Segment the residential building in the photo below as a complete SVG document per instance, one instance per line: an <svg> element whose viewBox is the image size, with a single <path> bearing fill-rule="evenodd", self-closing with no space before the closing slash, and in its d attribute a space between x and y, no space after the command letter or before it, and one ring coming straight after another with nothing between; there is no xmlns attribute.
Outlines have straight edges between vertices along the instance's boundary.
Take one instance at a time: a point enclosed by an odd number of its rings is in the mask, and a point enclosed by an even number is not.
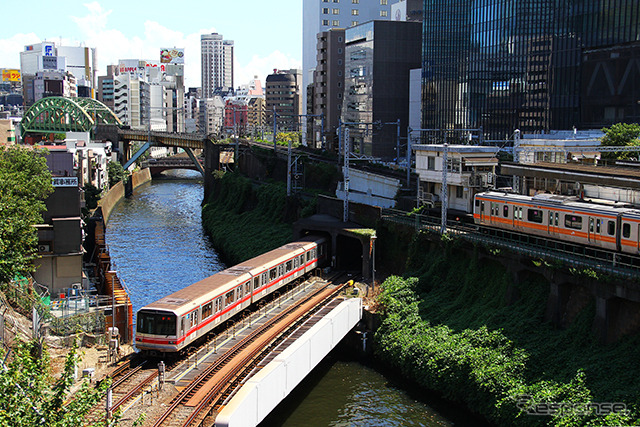
<svg viewBox="0 0 640 427"><path fill-rule="evenodd" d="M243 136L247 134L248 110L248 104L245 99L228 98L225 102L224 121L224 128L227 135Z"/></svg>
<svg viewBox="0 0 640 427"><path fill-rule="evenodd" d="M247 131L249 134L262 136L265 128L268 124L266 120L266 102L264 97L251 97L247 103Z"/></svg>
<svg viewBox="0 0 640 427"><path fill-rule="evenodd" d="M107 76L98 76L98 88L97 99L103 103L107 106L112 110L114 110L114 89L115 77L117 70L117 65L107 65Z"/></svg>
<svg viewBox="0 0 640 427"><path fill-rule="evenodd" d="M421 24L414 22L392 21L371 21L348 29L345 33L345 88L342 112L342 122L359 123L350 127L350 142L352 151L361 154L389 160L396 157L398 142L398 120L400 120L400 137L406 138L409 116L410 70L421 67Z"/></svg>
<svg viewBox="0 0 640 427"><path fill-rule="evenodd" d="M71 73L64 71L38 71L34 77L33 82L33 101L36 102L46 97L56 96L63 97L78 97L78 87L76 79Z"/></svg>
<svg viewBox="0 0 640 427"><path fill-rule="evenodd" d="M494 186L498 161L496 157L499 148L492 146L450 145L446 146L442 144L420 144L413 147L416 158L416 172L419 177L418 199L425 205L432 207L441 201L443 174L446 173L448 206L451 210L466 213L473 213L473 200L476 193Z"/></svg>
<svg viewBox="0 0 640 427"><path fill-rule="evenodd" d="M492 140L510 140L516 128L525 133L547 132L552 129L580 129L599 128L618 122L640 122L640 86L635 83L640 77L637 62L640 57L640 16L637 0L606 1L600 0L584 0L560 3L525 0L515 2L489 1L481 3L458 0L438 0L424 3L422 128L453 129L483 129L486 138Z"/></svg>
<svg viewBox="0 0 640 427"><path fill-rule="evenodd" d="M266 118L270 124L273 120L274 110L276 115L277 131L291 131L296 132L300 130L299 125L299 119L302 113L301 97L300 92L301 74L300 70L280 70L274 69L274 73L267 76L265 88L266 110Z"/></svg>
<svg viewBox="0 0 640 427"><path fill-rule="evenodd" d="M199 116L200 128L206 135L210 135L216 137L222 136L224 129L225 102L221 96L215 96L212 98L208 98L200 100L199 107Z"/></svg>
<svg viewBox="0 0 640 427"><path fill-rule="evenodd" d="M233 91L234 85L233 67L234 55L234 42L229 40L224 40L222 35L217 33L201 35L201 64L202 94L203 98L212 98L215 94L219 94L223 92Z"/></svg>
<svg viewBox="0 0 640 427"><path fill-rule="evenodd" d="M313 84L308 86L307 114L312 117L307 122L307 143L314 147L321 147L333 152L338 150L338 141L336 132L342 112L345 79L344 75L345 65L345 29L331 29L317 34L317 62L314 73Z"/></svg>
<svg viewBox="0 0 640 427"><path fill-rule="evenodd" d="M185 128L185 132L191 133L204 132L199 127L199 106L201 98L201 92L200 88L189 88L184 97L184 105L183 109L184 113Z"/></svg>
<svg viewBox="0 0 640 427"><path fill-rule="evenodd" d="M339 0L303 0L303 18L302 51L303 55L302 74L302 80L299 84L302 92L306 93L307 86L313 82L313 75L317 62L316 56L317 34L335 28L341 28L345 29L372 20L390 20L390 4L394 0L342 0L342 4ZM302 110L307 111L307 100L303 98Z"/></svg>

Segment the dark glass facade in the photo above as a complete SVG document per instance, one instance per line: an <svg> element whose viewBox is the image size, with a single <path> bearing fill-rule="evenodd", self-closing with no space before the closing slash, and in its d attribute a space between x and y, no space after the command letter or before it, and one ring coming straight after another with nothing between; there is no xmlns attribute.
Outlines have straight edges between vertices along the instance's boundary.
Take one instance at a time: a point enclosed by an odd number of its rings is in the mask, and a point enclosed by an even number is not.
<svg viewBox="0 0 640 427"><path fill-rule="evenodd" d="M640 1L630 0L425 0L423 35L423 110L422 124L424 128L482 128L489 139L508 139L515 129L530 133L561 129L602 127L618 121L639 121L640 69L638 65L640 46Z"/></svg>

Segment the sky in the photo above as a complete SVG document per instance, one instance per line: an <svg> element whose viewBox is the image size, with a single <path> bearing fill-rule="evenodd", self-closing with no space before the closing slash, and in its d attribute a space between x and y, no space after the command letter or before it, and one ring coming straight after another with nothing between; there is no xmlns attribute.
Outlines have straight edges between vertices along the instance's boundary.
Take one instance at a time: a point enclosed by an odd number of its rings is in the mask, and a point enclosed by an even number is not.
<svg viewBox="0 0 640 427"><path fill-rule="evenodd" d="M0 68L20 68L20 53L26 45L47 41L66 46L84 46L97 48L98 75L105 75L107 65L116 63L121 59L159 60L160 48L185 48L185 87L200 87L200 35L217 32L226 40L234 40L234 86L246 84L256 75L262 82L275 69L302 68L302 0L279 0L275 2L260 0L201 0L165 1L130 0L88 1L66 0L62 2L47 0L8 1L2 8L4 17L0 32Z"/></svg>

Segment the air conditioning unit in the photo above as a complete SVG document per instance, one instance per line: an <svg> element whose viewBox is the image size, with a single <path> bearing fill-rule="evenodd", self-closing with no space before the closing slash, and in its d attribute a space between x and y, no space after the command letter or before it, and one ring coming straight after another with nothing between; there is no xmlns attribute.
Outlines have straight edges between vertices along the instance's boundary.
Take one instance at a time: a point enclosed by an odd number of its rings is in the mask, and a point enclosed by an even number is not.
<svg viewBox="0 0 640 427"><path fill-rule="evenodd" d="M82 288L82 287L81 283L73 283L71 286L72 289L75 290L81 290Z"/></svg>
<svg viewBox="0 0 640 427"><path fill-rule="evenodd" d="M38 251L41 252L50 252L50 245L46 244L40 244L38 247Z"/></svg>

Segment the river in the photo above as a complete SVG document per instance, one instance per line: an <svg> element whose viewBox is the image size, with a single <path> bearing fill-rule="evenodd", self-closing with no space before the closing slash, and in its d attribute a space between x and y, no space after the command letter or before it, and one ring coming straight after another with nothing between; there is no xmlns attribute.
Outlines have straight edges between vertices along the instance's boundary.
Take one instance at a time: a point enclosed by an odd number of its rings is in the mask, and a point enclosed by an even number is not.
<svg viewBox="0 0 640 427"><path fill-rule="evenodd" d="M137 189L132 197L121 202L114 209L106 231L107 244L119 276L125 283L129 290L134 312L146 304L225 268L202 228L200 210L203 191L202 181L198 174L190 171L172 171L164 178L158 179ZM426 401L416 393L408 393L376 370L351 360L343 360L332 354L297 388L293 396L283 402L264 424L292 426L446 426L454 424L432 409Z"/></svg>

